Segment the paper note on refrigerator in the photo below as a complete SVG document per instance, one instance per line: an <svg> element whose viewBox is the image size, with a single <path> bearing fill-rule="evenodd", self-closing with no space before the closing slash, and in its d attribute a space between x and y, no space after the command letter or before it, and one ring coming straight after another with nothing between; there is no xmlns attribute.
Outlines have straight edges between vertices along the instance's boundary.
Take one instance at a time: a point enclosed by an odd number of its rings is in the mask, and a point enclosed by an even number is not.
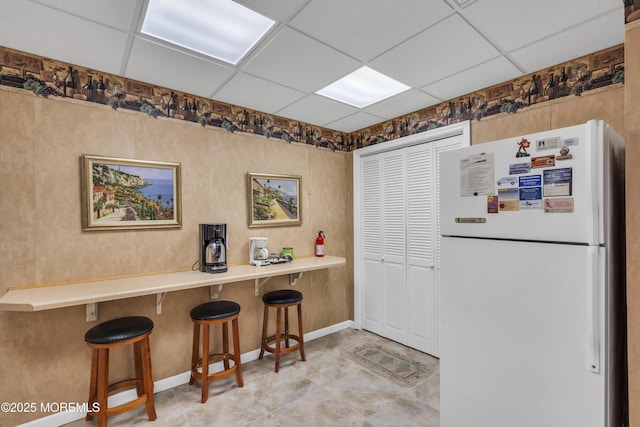
<svg viewBox="0 0 640 427"><path fill-rule="evenodd" d="M460 160L460 197L487 195L491 195L495 194L494 168L494 158L493 153L477 153Z"/></svg>

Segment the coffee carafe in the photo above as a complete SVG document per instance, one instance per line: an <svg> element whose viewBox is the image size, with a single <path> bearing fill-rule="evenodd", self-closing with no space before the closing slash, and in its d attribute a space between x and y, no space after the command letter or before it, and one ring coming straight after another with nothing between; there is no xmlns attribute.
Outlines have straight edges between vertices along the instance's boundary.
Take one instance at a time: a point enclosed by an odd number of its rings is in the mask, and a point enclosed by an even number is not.
<svg viewBox="0 0 640 427"><path fill-rule="evenodd" d="M226 251L223 238L217 237L207 245L206 254L206 258L205 263L208 265L213 265L224 264L226 261Z"/></svg>
<svg viewBox="0 0 640 427"><path fill-rule="evenodd" d="M200 240L201 252L200 263L202 272L215 273L227 272L226 257L227 243L226 224L200 224Z"/></svg>

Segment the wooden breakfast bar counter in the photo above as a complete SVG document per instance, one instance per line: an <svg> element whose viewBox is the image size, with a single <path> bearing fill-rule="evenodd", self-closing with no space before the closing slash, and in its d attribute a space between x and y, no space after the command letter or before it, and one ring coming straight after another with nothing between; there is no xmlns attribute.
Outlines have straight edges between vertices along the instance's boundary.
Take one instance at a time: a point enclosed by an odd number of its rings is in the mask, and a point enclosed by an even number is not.
<svg viewBox="0 0 640 427"><path fill-rule="evenodd" d="M346 265L346 259L342 257L327 256L294 259L292 262L258 267L251 265L230 265L227 272L213 274L196 271L189 271L143 275L119 278L77 282L65 284L47 286L11 288L0 298L0 311L21 311L25 312L47 310L80 305L87 305L87 321L98 320L98 303L102 302L156 294L157 314L162 313L162 304L168 292L211 286L210 294L212 299L217 298L219 292L225 284L250 280L255 280L255 295L259 295L259 288L273 276L289 275L289 284L294 285L304 272L342 266Z"/></svg>

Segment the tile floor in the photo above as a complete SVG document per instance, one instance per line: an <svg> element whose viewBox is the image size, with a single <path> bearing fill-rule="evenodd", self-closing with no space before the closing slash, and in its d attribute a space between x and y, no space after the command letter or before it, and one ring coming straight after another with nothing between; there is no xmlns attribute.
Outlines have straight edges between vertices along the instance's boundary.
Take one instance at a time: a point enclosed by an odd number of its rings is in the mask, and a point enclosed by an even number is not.
<svg viewBox="0 0 640 427"><path fill-rule="evenodd" d="M157 427L164 426L258 426L262 427L293 426L329 426L333 427L354 426L416 426L439 427L439 368L429 377L411 387L400 386L367 370L345 356L345 349L366 343L383 344L396 352L409 353L415 358L426 361L430 356L368 332L351 329L345 329L333 334L305 343L306 362L300 361L298 352L282 355L280 372L275 374L273 356L243 364L244 388L237 388L233 374L226 379L210 382L209 398L206 404L200 404L200 381L192 385L183 385L155 394L157 418L155 422L148 421L143 406L124 414L110 417L108 423L110 427L136 425ZM70 427L89 427L95 425L95 419L89 423L83 419L66 425Z"/></svg>

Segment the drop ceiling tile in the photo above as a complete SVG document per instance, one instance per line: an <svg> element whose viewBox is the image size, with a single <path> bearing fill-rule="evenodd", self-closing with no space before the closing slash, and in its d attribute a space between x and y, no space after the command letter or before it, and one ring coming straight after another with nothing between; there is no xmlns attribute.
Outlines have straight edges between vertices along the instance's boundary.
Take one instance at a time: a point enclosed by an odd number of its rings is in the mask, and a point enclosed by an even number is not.
<svg viewBox="0 0 640 427"><path fill-rule="evenodd" d="M234 69L199 58L142 38L137 36L134 41L125 74L126 77L199 96L207 97L232 75Z"/></svg>
<svg viewBox="0 0 640 427"><path fill-rule="evenodd" d="M363 129L380 123L384 121L384 118L373 115L363 112L358 112L354 114L326 124L325 127L338 131L348 133Z"/></svg>
<svg viewBox="0 0 640 427"><path fill-rule="evenodd" d="M317 95L309 95L281 110L277 112L278 115L292 119L323 126L340 118L358 111L357 109L333 100Z"/></svg>
<svg viewBox="0 0 640 427"><path fill-rule="evenodd" d="M450 100L469 93L516 78L523 74L509 61L505 57L500 57L441 80L432 84L425 86L421 89L443 100Z"/></svg>
<svg viewBox="0 0 640 427"><path fill-rule="evenodd" d="M124 31L128 31L131 28L132 20L136 7L139 2L128 0L91 1L81 0L36 0L35 3L39 3L65 12L74 15Z"/></svg>
<svg viewBox="0 0 640 427"><path fill-rule="evenodd" d="M624 17L622 11L615 11L558 35L544 40L511 53L512 58L529 72L533 72L582 56L623 43L624 39Z"/></svg>
<svg viewBox="0 0 640 427"><path fill-rule="evenodd" d="M416 87L420 87L461 71L498 56L500 53L458 15L453 15L377 58L370 63L372 68L408 85Z"/></svg>
<svg viewBox="0 0 640 427"><path fill-rule="evenodd" d="M27 1L13 1L3 7L0 16L0 41L3 46L81 66L115 74L119 73L128 35L124 32L101 25L40 5Z"/></svg>
<svg viewBox="0 0 640 427"><path fill-rule="evenodd" d="M360 60L368 61L442 19L452 13L452 8L442 0L413 0L377 1L373 6L371 0L313 0L289 23L292 27L349 55Z"/></svg>
<svg viewBox="0 0 640 427"><path fill-rule="evenodd" d="M499 48L509 52L577 25L598 15L609 12L615 9L622 9L624 3L619 0L547 0L525 1L501 0L481 0L464 9L464 17ZM624 21L620 21L618 27L622 26Z"/></svg>
<svg viewBox="0 0 640 427"><path fill-rule="evenodd" d="M339 52L290 28L284 28L262 49L258 52L244 65L243 70L247 73L311 94L359 67L358 62Z"/></svg>
<svg viewBox="0 0 640 427"><path fill-rule="evenodd" d="M261 79L242 73L238 73L217 92L213 96L214 99L272 114L304 96L304 93Z"/></svg>
<svg viewBox="0 0 640 427"><path fill-rule="evenodd" d="M236 0L236 2L241 4L270 18L282 21L287 20L297 12L308 0L271 0L267 1L261 0Z"/></svg>
<svg viewBox="0 0 640 427"><path fill-rule="evenodd" d="M404 115L441 102L441 100L415 89L411 89L386 100L377 103L364 109L364 111L388 120L394 118Z"/></svg>
<svg viewBox="0 0 640 427"><path fill-rule="evenodd" d="M455 1L456 4L461 7L466 7L478 0L452 0L450 1Z"/></svg>

